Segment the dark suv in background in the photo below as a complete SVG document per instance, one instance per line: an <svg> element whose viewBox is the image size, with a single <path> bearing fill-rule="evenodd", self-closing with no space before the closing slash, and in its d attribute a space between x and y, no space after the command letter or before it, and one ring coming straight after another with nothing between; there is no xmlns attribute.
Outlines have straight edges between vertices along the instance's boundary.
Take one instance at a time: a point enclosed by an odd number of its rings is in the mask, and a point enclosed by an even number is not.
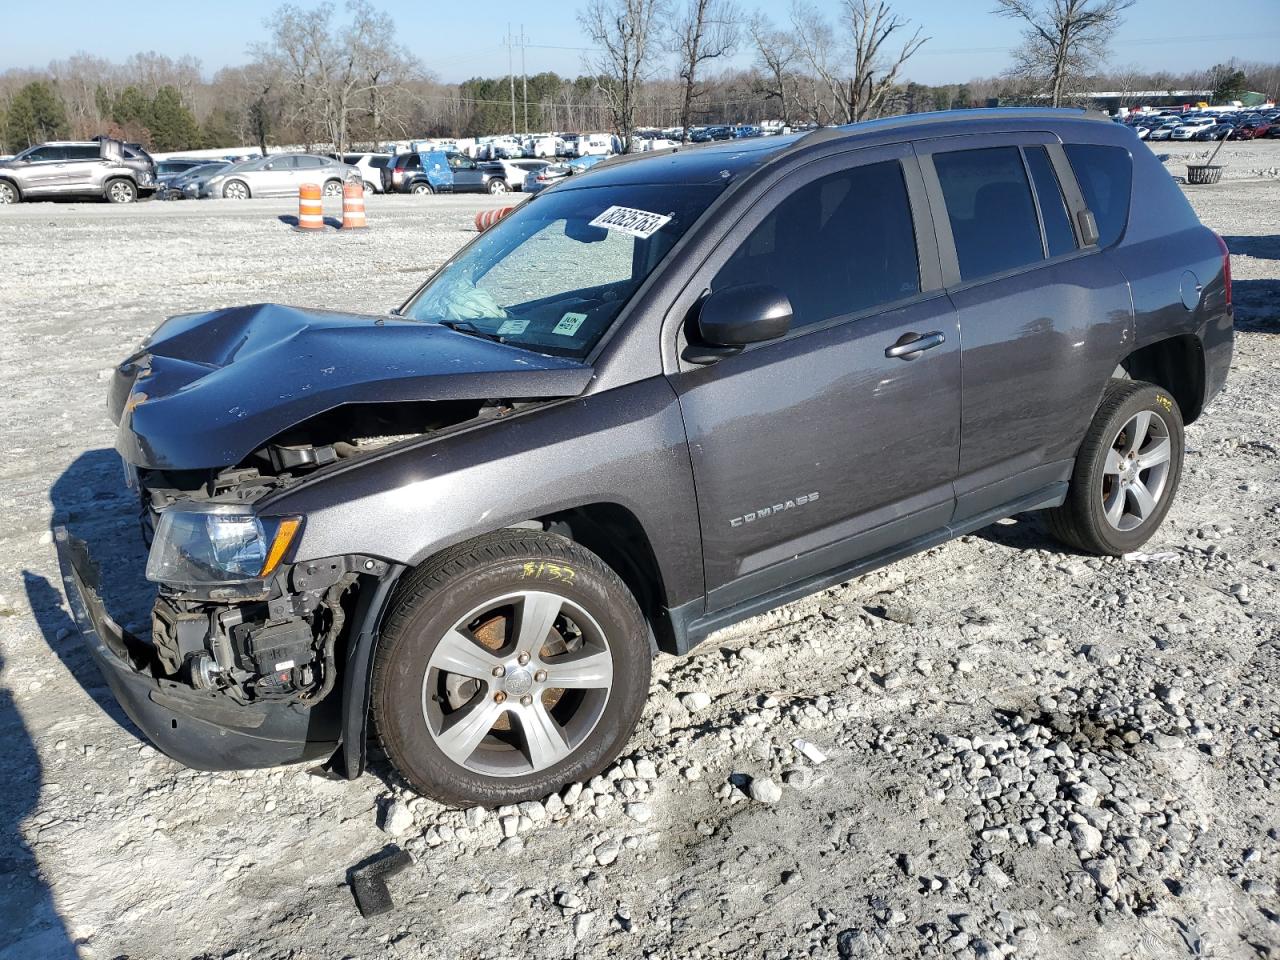
<svg viewBox="0 0 1280 960"><path fill-rule="evenodd" d="M1068 549L1113 556L1137 549L1156 533L1179 487L1184 424L1199 418L1226 378L1234 342L1229 264L1223 240L1202 225L1156 157L1127 128L1077 112L1003 109L908 116L819 131L615 158L532 199L466 246L392 314L355 315L261 304L170 318L118 367L109 401L128 480L139 492L151 546L145 575L159 586L150 637L129 636L105 613L88 548L61 528L55 533L69 599L108 681L131 717L165 752L197 768L257 766L321 757L352 778L364 768L368 714L391 760L417 789L448 802L498 804L538 797L599 772L626 744L646 700L653 651L684 652L717 629L1011 515L1040 509Z"/></svg>
<svg viewBox="0 0 1280 960"><path fill-rule="evenodd" d="M140 145L102 137L91 141L51 142L30 147L8 160L0 161L0 205L45 197L99 197L114 203L131 203L154 192L158 187L156 163Z"/></svg>
<svg viewBox="0 0 1280 960"><path fill-rule="evenodd" d="M437 193L494 192L490 182L501 181L505 192L505 172L501 165L483 165L461 153L441 150L423 150L396 155L381 171L383 190L387 193L395 192L419 195Z"/></svg>

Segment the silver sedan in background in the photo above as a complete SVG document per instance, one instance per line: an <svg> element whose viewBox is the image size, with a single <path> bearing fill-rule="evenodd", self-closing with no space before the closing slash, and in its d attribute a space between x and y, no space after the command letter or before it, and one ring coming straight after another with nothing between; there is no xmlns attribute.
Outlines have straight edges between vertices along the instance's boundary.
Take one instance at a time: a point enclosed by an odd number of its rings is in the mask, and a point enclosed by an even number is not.
<svg viewBox="0 0 1280 960"><path fill-rule="evenodd" d="M325 156L300 154L273 154L232 164L205 181L200 196L207 198L243 199L296 195L300 185L311 183L320 185L325 195L341 195L344 181L351 177L364 180L358 168Z"/></svg>

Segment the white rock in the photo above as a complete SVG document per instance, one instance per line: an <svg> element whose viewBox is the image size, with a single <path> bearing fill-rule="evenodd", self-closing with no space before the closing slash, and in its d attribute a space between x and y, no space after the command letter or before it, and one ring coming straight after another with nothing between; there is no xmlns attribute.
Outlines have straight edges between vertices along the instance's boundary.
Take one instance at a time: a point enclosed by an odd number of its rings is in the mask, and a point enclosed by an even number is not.
<svg viewBox="0 0 1280 960"><path fill-rule="evenodd" d="M620 848L618 844L612 841L606 841L595 847L593 853L597 864L601 866L607 866L615 862L620 854Z"/></svg>
<svg viewBox="0 0 1280 960"><path fill-rule="evenodd" d="M753 799L761 803L772 804L778 802L782 796L782 788L770 778L754 778L750 785L750 794Z"/></svg>
<svg viewBox="0 0 1280 960"><path fill-rule="evenodd" d="M643 758L635 762L635 772L637 777L643 780L650 781L656 779L658 775L654 762L647 758Z"/></svg>
<svg viewBox="0 0 1280 960"><path fill-rule="evenodd" d="M473 829L480 827L486 820L488 813L486 808L475 806L468 809L464 815L464 819L467 826Z"/></svg>
<svg viewBox="0 0 1280 960"><path fill-rule="evenodd" d="M1097 805L1099 793L1091 784L1082 782L1073 785L1070 790L1072 798L1075 802L1084 806L1091 807Z"/></svg>
<svg viewBox="0 0 1280 960"><path fill-rule="evenodd" d="M1079 823L1072 826L1070 831L1072 840L1077 850L1083 853L1092 854L1100 849L1102 842L1102 834L1098 829L1086 823Z"/></svg>
<svg viewBox="0 0 1280 960"><path fill-rule="evenodd" d="M401 836L413 826L413 816L408 806L403 801L396 799L391 802L386 809L383 822L383 830L393 836Z"/></svg>
<svg viewBox="0 0 1280 960"><path fill-rule="evenodd" d="M582 913L576 915L573 922L573 931L576 939L582 939L588 934L595 919L595 912L590 911Z"/></svg>
<svg viewBox="0 0 1280 960"><path fill-rule="evenodd" d="M519 817L514 815L508 815L500 818L499 823L504 837L509 838L514 837L518 831L519 823Z"/></svg>
<svg viewBox="0 0 1280 960"><path fill-rule="evenodd" d="M624 811L625 815L635 821L642 824L647 823L652 817L652 809L646 802L633 802L625 804Z"/></svg>
<svg viewBox="0 0 1280 960"><path fill-rule="evenodd" d="M707 708L711 704L711 699L709 695L702 691L694 691L680 696L680 701L687 711L691 713L697 713Z"/></svg>
<svg viewBox="0 0 1280 960"><path fill-rule="evenodd" d="M808 740L802 738L798 738L792 741L792 746L813 764L820 764L826 761L827 757L818 747Z"/></svg>

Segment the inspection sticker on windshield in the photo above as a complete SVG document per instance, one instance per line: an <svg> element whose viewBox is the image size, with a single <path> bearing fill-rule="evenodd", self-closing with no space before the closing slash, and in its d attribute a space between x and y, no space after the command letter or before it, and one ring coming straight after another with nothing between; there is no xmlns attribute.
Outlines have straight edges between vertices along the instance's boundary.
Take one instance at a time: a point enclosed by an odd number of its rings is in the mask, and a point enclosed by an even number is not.
<svg viewBox="0 0 1280 960"><path fill-rule="evenodd" d="M525 319L508 319L503 322L497 330L497 335L518 335L524 333L529 324L529 320Z"/></svg>
<svg viewBox="0 0 1280 960"><path fill-rule="evenodd" d="M565 336L573 336L577 332L584 322L588 315L582 313L566 312L552 330L553 334Z"/></svg>
<svg viewBox="0 0 1280 960"><path fill-rule="evenodd" d="M670 215L662 215L642 210L615 205L608 208L590 222L590 225L623 232L643 239L651 236L672 219Z"/></svg>

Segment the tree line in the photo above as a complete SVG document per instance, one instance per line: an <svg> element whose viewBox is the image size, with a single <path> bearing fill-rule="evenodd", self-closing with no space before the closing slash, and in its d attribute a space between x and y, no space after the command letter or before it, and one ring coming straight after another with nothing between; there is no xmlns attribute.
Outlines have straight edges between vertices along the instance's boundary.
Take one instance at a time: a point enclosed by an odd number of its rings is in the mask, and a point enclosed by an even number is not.
<svg viewBox="0 0 1280 960"><path fill-rule="evenodd" d="M144 52L119 63L82 53L41 70L12 69L0 74L0 152L11 153L43 140L109 135L140 143L157 152L248 145L367 147L410 137L454 137L543 130L572 131L610 130L627 140L638 126L689 129L692 125L777 120L793 125L842 123L891 114L984 105L989 102L1070 104L1074 94L1087 89L1140 90L1211 89L1223 100L1249 90L1280 95L1280 64L1229 63L1165 74L1105 67L1109 41L1122 27L1131 0L998 0L995 13L1020 22L1023 36L1004 74L939 85L916 84L905 75L912 56L931 40L925 27L898 14L888 0L842 0L832 18L801 0L778 12L745 11L733 0L586 0L578 19L592 46L577 77L542 71L514 84L514 124L510 77L477 77L458 83L443 83L398 37L393 19L366 0L348 0L340 10L330 3L306 12L286 2L266 21L262 38L249 47L247 63L205 75L198 60Z"/></svg>

